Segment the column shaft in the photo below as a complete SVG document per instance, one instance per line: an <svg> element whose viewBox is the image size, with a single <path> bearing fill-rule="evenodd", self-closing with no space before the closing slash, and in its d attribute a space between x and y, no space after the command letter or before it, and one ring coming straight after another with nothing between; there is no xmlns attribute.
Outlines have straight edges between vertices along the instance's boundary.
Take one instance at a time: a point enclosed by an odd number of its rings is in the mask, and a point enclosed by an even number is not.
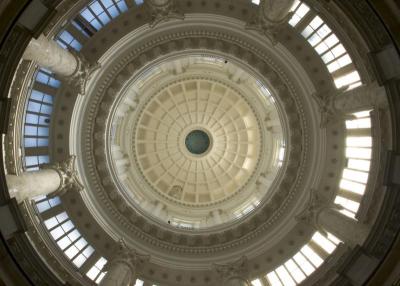
<svg viewBox="0 0 400 286"><path fill-rule="evenodd" d="M285 19L288 15L289 11L292 6L294 2L294 0L264 0L264 2L262 6L263 8L264 17L268 20L272 22L279 22Z"/></svg>
<svg viewBox="0 0 400 286"><path fill-rule="evenodd" d="M107 273L103 279L100 284L100 286L124 286L131 285L132 276L131 269L127 264L123 263L119 262L121 263L116 263L111 266L110 265L110 269L108 269Z"/></svg>
<svg viewBox="0 0 400 286"><path fill-rule="evenodd" d="M237 277L229 279L226 283L226 286L250 286L250 283L246 280L242 278Z"/></svg>
<svg viewBox="0 0 400 286"><path fill-rule="evenodd" d="M375 83L372 84L364 85L339 95L335 97L335 100L334 104L336 109L344 113L349 113L369 109L376 107L383 107L387 104L386 93L384 87L379 86Z"/></svg>
<svg viewBox="0 0 400 286"><path fill-rule="evenodd" d="M368 227L359 223L352 219L347 217L336 210L329 208L325 208L320 211L317 217L317 223L320 227L333 234L344 241L346 243L353 245L362 244L368 234Z"/></svg>
<svg viewBox="0 0 400 286"><path fill-rule="evenodd" d="M19 202L24 200L30 198L42 195L46 195L51 193L55 191L59 188L61 184L61 180L60 176L56 170L50 169L41 170L32 172L25 172L19 176L13 175L8 175L6 176L8 188L10 193L10 197L15 197Z"/></svg>
<svg viewBox="0 0 400 286"><path fill-rule="evenodd" d="M76 58L69 52L61 47L54 41L48 39L42 35L37 39L32 39L24 53L23 58L26 59L36 61L39 66L46 68L58 75L67 77L73 75L77 71L78 67L78 62Z"/></svg>

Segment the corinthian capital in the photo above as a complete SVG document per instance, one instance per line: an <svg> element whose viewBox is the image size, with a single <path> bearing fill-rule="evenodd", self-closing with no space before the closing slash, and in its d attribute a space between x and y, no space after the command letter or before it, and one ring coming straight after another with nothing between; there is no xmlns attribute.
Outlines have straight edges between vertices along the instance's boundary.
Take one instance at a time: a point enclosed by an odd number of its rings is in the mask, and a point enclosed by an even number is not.
<svg viewBox="0 0 400 286"><path fill-rule="evenodd" d="M248 261L246 256L242 256L240 259L234 262L227 264L214 264L214 266L215 270L222 280L224 284L233 279L237 279L245 281L247 281L247 276L248 278L249 272Z"/></svg>
<svg viewBox="0 0 400 286"><path fill-rule="evenodd" d="M131 273L136 273L137 266L140 264L143 264L147 262L150 258L150 256L137 253L135 250L128 248L128 247L123 239L122 239L118 242L118 246L114 256L109 262L106 266L105 270L109 269L114 266L119 264L123 264L128 266L131 271Z"/></svg>
<svg viewBox="0 0 400 286"><path fill-rule="evenodd" d="M184 15L177 10L175 0L147 0L146 3L150 11L152 22L150 25L152 27L156 26L158 23L171 19L178 19L182 20L184 19Z"/></svg>
<svg viewBox="0 0 400 286"><path fill-rule="evenodd" d="M70 190L75 190L79 191L83 190L83 186L79 179L77 172L75 168L75 164L76 156L73 155L66 159L66 160L49 165L44 165L43 168L46 169L52 169L56 171L60 177L60 185L56 192L57 195L61 195L66 192Z"/></svg>
<svg viewBox="0 0 400 286"><path fill-rule="evenodd" d="M286 24L293 14L290 10L295 0L261 0L259 6L258 13L253 22L250 22L247 26L248 29L256 30L268 37L275 45L276 41L276 37L281 27Z"/></svg>
<svg viewBox="0 0 400 286"><path fill-rule="evenodd" d="M95 71L102 66L98 63L90 63L81 53L77 53L75 50L71 49L69 50L75 58L77 63L77 67L74 73L70 76L66 78L68 84L78 90L80 95L84 95L86 91L86 86L91 76Z"/></svg>
<svg viewBox="0 0 400 286"><path fill-rule="evenodd" d="M336 122L342 120L353 119L354 116L346 114L343 111L336 108L335 103L337 97L344 93L348 86L346 86L338 90L318 93L313 93L312 96L318 105L319 107L321 117L320 126L321 128L325 128L330 122Z"/></svg>
<svg viewBox="0 0 400 286"><path fill-rule="evenodd" d="M318 217L321 212L327 209L342 209L341 205L337 205L329 202L327 200L317 193L317 190L313 189L310 192L310 197L303 211L296 215L295 219L298 221L303 222L312 226L317 230L323 233L325 233L324 229L320 225L318 221Z"/></svg>

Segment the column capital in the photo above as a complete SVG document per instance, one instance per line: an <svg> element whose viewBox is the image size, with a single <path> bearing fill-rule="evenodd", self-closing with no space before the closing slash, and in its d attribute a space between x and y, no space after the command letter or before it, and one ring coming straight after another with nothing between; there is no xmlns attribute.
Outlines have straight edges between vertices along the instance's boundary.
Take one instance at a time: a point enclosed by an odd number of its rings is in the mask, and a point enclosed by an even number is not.
<svg viewBox="0 0 400 286"><path fill-rule="evenodd" d="M248 279L249 271L248 260L246 256L242 256L240 259L231 263L225 264L214 264L214 268L217 273L220 277L224 284L225 283L226 283L232 279L239 279L247 282L248 284Z"/></svg>
<svg viewBox="0 0 400 286"><path fill-rule="evenodd" d="M150 23L150 27L153 27L163 21L167 21L171 19L176 19L183 20L185 15L181 13L176 7L176 5L175 0L147 0L146 3L150 11L150 15L152 19L152 22Z"/></svg>
<svg viewBox="0 0 400 286"><path fill-rule="evenodd" d="M342 206L329 202L323 197L317 193L317 190L313 189L310 192L310 196L309 200L306 205L305 209L297 215L295 217L296 221L303 222L312 226L317 230L322 233L326 233L322 226L318 223L318 217L321 212L327 209L335 209L339 210L344 208Z"/></svg>
<svg viewBox="0 0 400 286"><path fill-rule="evenodd" d="M246 26L246 28L251 30L255 30L262 34L266 36L271 40L273 44L277 44L277 35L279 32L280 28L284 26L290 19L293 15L293 12L289 12L295 0L261 0L259 5L258 12L256 16L253 21L249 22Z"/></svg>
<svg viewBox="0 0 400 286"><path fill-rule="evenodd" d="M56 171L60 177L60 184L58 188L55 192L56 195L61 195L70 190L75 190L79 191L83 190L83 186L79 179L78 174L75 168L76 155L71 155L66 160L52 164L48 164L41 167L44 169L52 169Z"/></svg>
<svg viewBox="0 0 400 286"><path fill-rule="evenodd" d="M101 65L97 62L95 63L91 63L84 57L82 53L79 53L74 50L70 48L69 51L74 57L77 63L77 67L75 71L71 76L65 77L66 82L71 86L75 87L79 92L79 94L84 95L86 91L86 87L87 83L91 76L96 70L100 69Z"/></svg>
<svg viewBox="0 0 400 286"><path fill-rule="evenodd" d="M336 108L335 101L338 96L344 93L348 86L346 86L339 89L332 90L323 92L316 92L311 94L314 99L319 107L320 115L321 116L320 125L321 128L325 128L329 123L336 122L342 120L354 119L354 115L349 115L345 113L341 110Z"/></svg>
<svg viewBox="0 0 400 286"><path fill-rule="evenodd" d="M115 254L107 264L105 268L105 270L107 270L114 266L114 265L121 264L128 266L131 271L131 273L135 273L138 263L142 264L148 262L150 258L150 256L137 253L136 250L135 250L128 248L128 247L123 239L122 239L118 242L118 246Z"/></svg>

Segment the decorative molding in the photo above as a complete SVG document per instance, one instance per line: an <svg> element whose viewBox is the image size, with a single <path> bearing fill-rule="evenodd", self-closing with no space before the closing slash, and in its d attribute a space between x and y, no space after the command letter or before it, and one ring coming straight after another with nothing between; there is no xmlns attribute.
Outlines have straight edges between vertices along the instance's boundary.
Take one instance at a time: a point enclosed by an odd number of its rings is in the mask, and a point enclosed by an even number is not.
<svg viewBox="0 0 400 286"><path fill-rule="evenodd" d="M249 266L247 257L245 256L240 257L238 260L231 263L225 264L213 264L213 266L216 272L224 284L229 282L232 279L239 279L248 283L249 270Z"/></svg>
<svg viewBox="0 0 400 286"><path fill-rule="evenodd" d="M274 45L278 43L277 36L281 29L287 26L287 23L293 15L293 12L289 12L289 10L292 6L294 2L293 0L261 0L258 8L256 17L249 22L246 26L246 29L258 31L261 34L267 37Z"/></svg>
<svg viewBox="0 0 400 286"><path fill-rule="evenodd" d="M320 232L326 234L326 232L323 227L319 224L318 219L319 214L326 209L335 209L339 210L344 208L339 205L331 203L325 198L320 195L317 190L313 189L310 192L310 197L308 202L304 210L295 217L297 221L306 223L313 227Z"/></svg>
<svg viewBox="0 0 400 286"><path fill-rule="evenodd" d="M69 51L75 58L77 63L77 68L73 75L64 78L69 88L73 90L73 91L78 90L78 94L85 95L86 91L86 86L94 72L101 68L101 65L98 63L90 63L85 57L82 53L77 53L74 49L70 48Z"/></svg>
<svg viewBox="0 0 400 286"><path fill-rule="evenodd" d="M154 27L160 23L166 21L173 19L183 20L185 18L183 14L177 9L176 2L175 0L148 0L144 2L148 5L147 6L150 11L150 16L152 21L150 24L151 27Z"/></svg>
<svg viewBox="0 0 400 286"><path fill-rule="evenodd" d="M137 253L135 250L131 249L128 247L123 239L122 239L118 242L114 257L111 258L111 259L106 265L104 269L106 271L110 269L114 265L122 263L123 264L127 265L130 269L132 274L136 273L136 269L140 263L140 265L142 265L146 263L150 260L150 255L145 255Z"/></svg>
<svg viewBox="0 0 400 286"><path fill-rule="evenodd" d="M320 128L326 128L328 124L351 119L355 117L347 114L342 111L337 109L335 105L335 101L337 97L345 91L349 87L347 86L340 88L342 89L326 92L317 92L311 94L314 99L319 107L321 117L320 122Z"/></svg>
<svg viewBox="0 0 400 286"><path fill-rule="evenodd" d="M51 195L58 195L58 196L62 195L68 191L72 190L77 191L83 191L83 186L79 178L79 176L75 167L76 156L72 155L65 160L60 162L58 162L51 164L46 164L41 166L41 168L46 169L52 169L56 171L60 177L60 187Z"/></svg>

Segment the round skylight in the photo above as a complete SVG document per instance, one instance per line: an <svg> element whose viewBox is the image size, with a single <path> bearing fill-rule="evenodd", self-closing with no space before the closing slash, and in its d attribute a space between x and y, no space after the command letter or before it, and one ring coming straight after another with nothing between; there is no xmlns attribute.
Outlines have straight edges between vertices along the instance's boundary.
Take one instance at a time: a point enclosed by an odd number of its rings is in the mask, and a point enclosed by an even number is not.
<svg viewBox="0 0 400 286"><path fill-rule="evenodd" d="M189 152L196 155L201 155L203 154L209 149L210 145L210 139L207 133L201 130L196 129L192 131L186 136L185 140L185 144Z"/></svg>

